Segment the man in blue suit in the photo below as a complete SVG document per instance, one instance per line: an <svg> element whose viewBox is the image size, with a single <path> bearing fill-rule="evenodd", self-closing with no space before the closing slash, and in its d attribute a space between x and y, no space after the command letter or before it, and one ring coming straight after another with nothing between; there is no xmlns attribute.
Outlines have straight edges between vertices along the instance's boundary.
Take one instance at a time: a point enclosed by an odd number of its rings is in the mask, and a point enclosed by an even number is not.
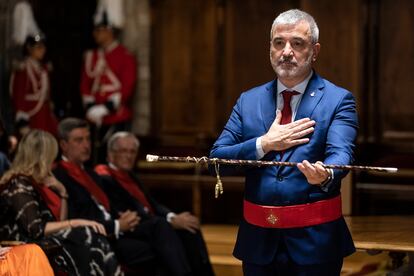
<svg viewBox="0 0 414 276"><path fill-rule="evenodd" d="M354 143L356 138L358 125L354 98L350 92L322 78L312 70L312 63L316 61L320 48L318 41L319 31L317 25L312 16L300 10L289 10L279 15L272 24L270 47L270 60L277 79L241 94L222 133L214 145L210 157L220 158L254 160L269 160L299 162L297 167L253 167L246 168L245 192L243 218L240 225L234 255L243 261L243 270L245 275L339 275L344 257L355 251L351 236L341 213L340 188L341 180L345 175L346 171L326 169L323 164L350 164L353 160Z"/></svg>

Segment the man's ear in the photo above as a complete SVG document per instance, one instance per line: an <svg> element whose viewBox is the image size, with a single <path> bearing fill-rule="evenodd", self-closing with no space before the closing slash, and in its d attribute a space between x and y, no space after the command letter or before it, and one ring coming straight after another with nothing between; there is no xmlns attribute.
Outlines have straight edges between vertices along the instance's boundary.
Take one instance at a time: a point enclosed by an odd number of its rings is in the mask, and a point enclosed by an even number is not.
<svg viewBox="0 0 414 276"><path fill-rule="evenodd" d="M62 139L59 141L59 143L60 147L63 153L65 153L67 150L68 145L67 141L66 141Z"/></svg>
<svg viewBox="0 0 414 276"><path fill-rule="evenodd" d="M111 152L108 152L107 155L106 159L109 163L113 163L113 157Z"/></svg>
<svg viewBox="0 0 414 276"><path fill-rule="evenodd" d="M312 61L315 62L319 54L321 46L320 43L315 43L317 44L313 45L313 52Z"/></svg>

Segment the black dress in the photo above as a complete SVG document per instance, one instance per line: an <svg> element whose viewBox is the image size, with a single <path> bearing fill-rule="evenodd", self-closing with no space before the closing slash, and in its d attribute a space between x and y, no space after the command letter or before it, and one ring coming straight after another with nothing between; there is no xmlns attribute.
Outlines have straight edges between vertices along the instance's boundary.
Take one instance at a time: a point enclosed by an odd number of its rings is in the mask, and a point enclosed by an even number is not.
<svg viewBox="0 0 414 276"><path fill-rule="evenodd" d="M19 175L12 178L8 183L1 187L0 198L0 240L13 240L27 242L33 242L43 246L54 247L53 254L48 254L49 260L55 271L65 271L70 275L122 275L115 256L108 242L105 237L96 233L89 227L78 227L65 229L47 236L44 235L45 226L47 222L55 221L54 217L40 195L33 186L30 177Z"/></svg>

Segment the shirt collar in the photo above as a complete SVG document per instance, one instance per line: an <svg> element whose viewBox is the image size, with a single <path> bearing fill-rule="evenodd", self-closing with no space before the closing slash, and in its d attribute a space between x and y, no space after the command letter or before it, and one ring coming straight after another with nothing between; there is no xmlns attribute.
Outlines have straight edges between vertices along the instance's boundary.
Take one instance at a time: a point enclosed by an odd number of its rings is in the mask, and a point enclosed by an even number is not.
<svg viewBox="0 0 414 276"><path fill-rule="evenodd" d="M113 163L109 162L108 161L108 165L110 168L118 171L119 170Z"/></svg>
<svg viewBox="0 0 414 276"><path fill-rule="evenodd" d="M300 83L291 88L287 88L278 78L277 81L277 93L279 94L284 91L286 90L300 92L298 93L303 94L305 91L309 81L313 74L313 70L311 70L310 74Z"/></svg>

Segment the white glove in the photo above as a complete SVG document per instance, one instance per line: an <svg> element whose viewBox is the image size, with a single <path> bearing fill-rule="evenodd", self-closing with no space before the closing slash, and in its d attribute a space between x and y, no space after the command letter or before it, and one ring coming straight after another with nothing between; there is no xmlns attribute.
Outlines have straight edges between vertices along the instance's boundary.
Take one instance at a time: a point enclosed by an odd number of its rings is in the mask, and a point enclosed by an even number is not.
<svg viewBox="0 0 414 276"><path fill-rule="evenodd" d="M121 93L119 92L112 94L109 98L110 101L112 101L113 105L116 111L117 109L118 111L121 101Z"/></svg>
<svg viewBox="0 0 414 276"><path fill-rule="evenodd" d="M101 104L98 105L95 105L89 108L86 114L86 118L90 121L99 126L102 124L102 118L109 114L109 111L105 105Z"/></svg>

